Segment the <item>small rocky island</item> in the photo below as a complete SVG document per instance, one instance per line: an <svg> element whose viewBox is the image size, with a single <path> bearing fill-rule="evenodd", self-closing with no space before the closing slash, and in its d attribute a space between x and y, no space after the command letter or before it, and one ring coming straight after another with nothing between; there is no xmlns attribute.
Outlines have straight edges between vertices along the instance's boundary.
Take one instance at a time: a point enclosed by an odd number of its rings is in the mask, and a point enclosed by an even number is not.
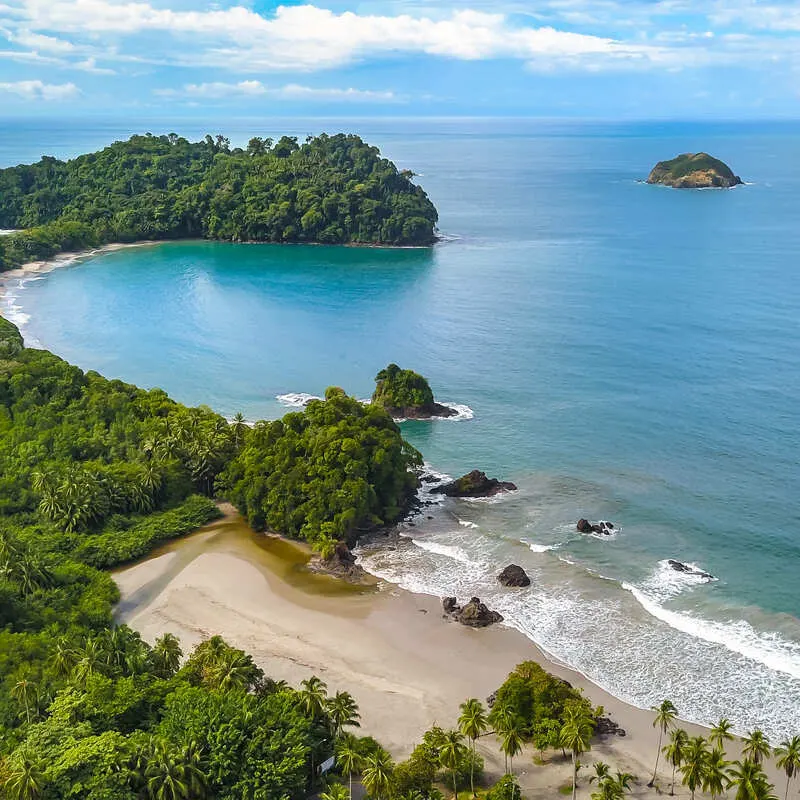
<svg viewBox="0 0 800 800"><path fill-rule="evenodd" d="M431 489L431 494L443 494L449 497L479 498L490 497L503 493L517 490L517 486L511 482L501 481L495 478L488 478L484 471L474 470L450 483L446 483Z"/></svg>
<svg viewBox="0 0 800 800"><path fill-rule="evenodd" d="M458 605L457 598L453 597L445 597L442 602L444 617L458 622L469 627L480 628L504 621L501 614L488 608L478 597L473 597L463 606Z"/></svg>
<svg viewBox="0 0 800 800"><path fill-rule="evenodd" d="M646 183L664 185L676 188L731 188L744 182L735 174L728 165L706 153L684 153L673 159L657 163L650 173Z"/></svg>
<svg viewBox="0 0 800 800"><path fill-rule="evenodd" d="M376 388L372 397L372 402L382 406L394 419L429 419L455 416L458 412L447 406L435 402L433 392L427 380L421 375L411 370L402 369L397 365L392 363L376 375Z"/></svg>

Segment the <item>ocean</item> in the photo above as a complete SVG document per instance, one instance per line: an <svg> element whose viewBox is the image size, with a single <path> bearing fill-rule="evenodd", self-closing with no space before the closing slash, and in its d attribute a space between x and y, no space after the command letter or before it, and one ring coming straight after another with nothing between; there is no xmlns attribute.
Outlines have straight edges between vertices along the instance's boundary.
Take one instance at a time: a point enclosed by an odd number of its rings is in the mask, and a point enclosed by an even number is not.
<svg viewBox="0 0 800 800"><path fill-rule="evenodd" d="M234 120L225 131L237 145L254 135L357 131L401 167L412 169L439 209L443 241L428 251L185 242L117 251L12 285L1 312L21 324L26 339L86 368L146 386L161 386L177 399L252 419L277 417L305 394L318 395L335 383L360 398L370 395L375 373L391 361L427 375L439 400L460 406L457 419L402 423L404 433L435 472L456 476L475 468L518 484L519 492L488 501L449 500L431 507L403 529L400 547L362 552L365 568L414 592L481 597L539 646L623 699L645 708L669 696L684 718L707 724L727 715L741 732L759 725L775 739L794 733L800 710L800 536L797 396L800 392L800 230L796 214L800 192L800 125L793 123L595 123L572 121L446 119L438 120ZM217 133L219 123L64 123L5 122L0 140L0 165L10 165L47 153L66 158L135 131ZM730 191L679 191L641 184L656 161L702 149L728 162L747 184ZM523 565L533 579L530 590L502 589L494 576L510 561ZM611 538L580 535L574 527L579 517L612 520L618 531ZM694 565L692 574L674 571L668 558Z"/></svg>

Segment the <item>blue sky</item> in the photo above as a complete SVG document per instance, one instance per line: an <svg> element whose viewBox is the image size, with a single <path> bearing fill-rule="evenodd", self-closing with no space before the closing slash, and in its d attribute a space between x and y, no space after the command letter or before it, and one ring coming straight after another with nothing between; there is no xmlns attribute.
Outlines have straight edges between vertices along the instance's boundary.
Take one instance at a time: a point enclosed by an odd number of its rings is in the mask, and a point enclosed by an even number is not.
<svg viewBox="0 0 800 800"><path fill-rule="evenodd" d="M127 116L289 115L394 116L501 115L614 118L767 118L800 116L800 2L741 0L497 0L464 0L458 3L420 0L351 1L337 0L277 4L258 0L210 3L199 0L0 0L0 116L97 114Z"/></svg>

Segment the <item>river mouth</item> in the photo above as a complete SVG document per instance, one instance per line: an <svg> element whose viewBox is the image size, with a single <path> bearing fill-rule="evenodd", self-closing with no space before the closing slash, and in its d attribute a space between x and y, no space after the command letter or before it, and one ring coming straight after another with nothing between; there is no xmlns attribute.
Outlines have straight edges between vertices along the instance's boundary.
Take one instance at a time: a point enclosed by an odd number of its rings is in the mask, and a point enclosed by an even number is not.
<svg viewBox="0 0 800 800"><path fill-rule="evenodd" d="M115 619L131 618L148 606L165 591L181 572L200 556L210 554L223 554L237 558L257 568L274 589L289 588L292 592L294 601L302 605L316 606L319 600L325 598L352 598L354 612L358 613L360 605L378 591L378 581L364 584L353 584L332 576L310 571L307 566L312 554L304 545L277 536L260 533L252 530L242 516L230 509L223 517L186 536L164 543L138 562L112 571L115 576L149 563L154 562L147 578L118 604L115 610Z"/></svg>

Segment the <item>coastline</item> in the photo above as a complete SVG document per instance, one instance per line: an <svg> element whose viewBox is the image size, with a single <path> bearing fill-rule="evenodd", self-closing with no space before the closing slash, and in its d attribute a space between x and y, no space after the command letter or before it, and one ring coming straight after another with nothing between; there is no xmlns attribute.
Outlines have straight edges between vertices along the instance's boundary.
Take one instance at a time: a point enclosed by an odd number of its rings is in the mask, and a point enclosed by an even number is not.
<svg viewBox="0 0 800 800"><path fill-rule="evenodd" d="M0 272L0 302L8 295L10 281L23 280L34 276L47 274L60 268L74 265L88 259L108 253L130 248L152 246L163 243L155 240L145 240L128 243L111 243L94 248L78 251L64 251L46 259L27 262L19 267Z"/></svg>
<svg viewBox="0 0 800 800"><path fill-rule="evenodd" d="M374 591L296 569L305 558L290 555L294 544L281 539L283 552L276 551L275 541L252 533L230 508L224 518L181 540L171 543L143 561L114 573L122 596L116 618L136 628L149 641L168 630L181 638L185 651L215 633L249 652L269 676L294 684L317 673L333 690L350 690L361 707L363 734L373 735L398 758L404 758L430 725L454 726L459 704L469 697L485 699L520 661L533 660L581 690L628 734L624 736L599 737L585 758L587 765L601 759L638 777L635 796L653 796L657 791L646 786L652 772L657 740L651 713L621 701L565 665L554 662L522 633L502 625L476 630L443 619L440 600L381 582ZM534 749L528 746L516 762L525 797L550 797L570 780L569 763L556 753L546 754L544 767L533 764ZM479 741L489 780L500 776L504 763L492 736ZM707 735L707 729L691 723L679 722L691 735ZM587 796L591 789L584 770L578 793ZM668 791L669 771L659 770L661 791ZM778 771L770 767L769 776L780 787Z"/></svg>

